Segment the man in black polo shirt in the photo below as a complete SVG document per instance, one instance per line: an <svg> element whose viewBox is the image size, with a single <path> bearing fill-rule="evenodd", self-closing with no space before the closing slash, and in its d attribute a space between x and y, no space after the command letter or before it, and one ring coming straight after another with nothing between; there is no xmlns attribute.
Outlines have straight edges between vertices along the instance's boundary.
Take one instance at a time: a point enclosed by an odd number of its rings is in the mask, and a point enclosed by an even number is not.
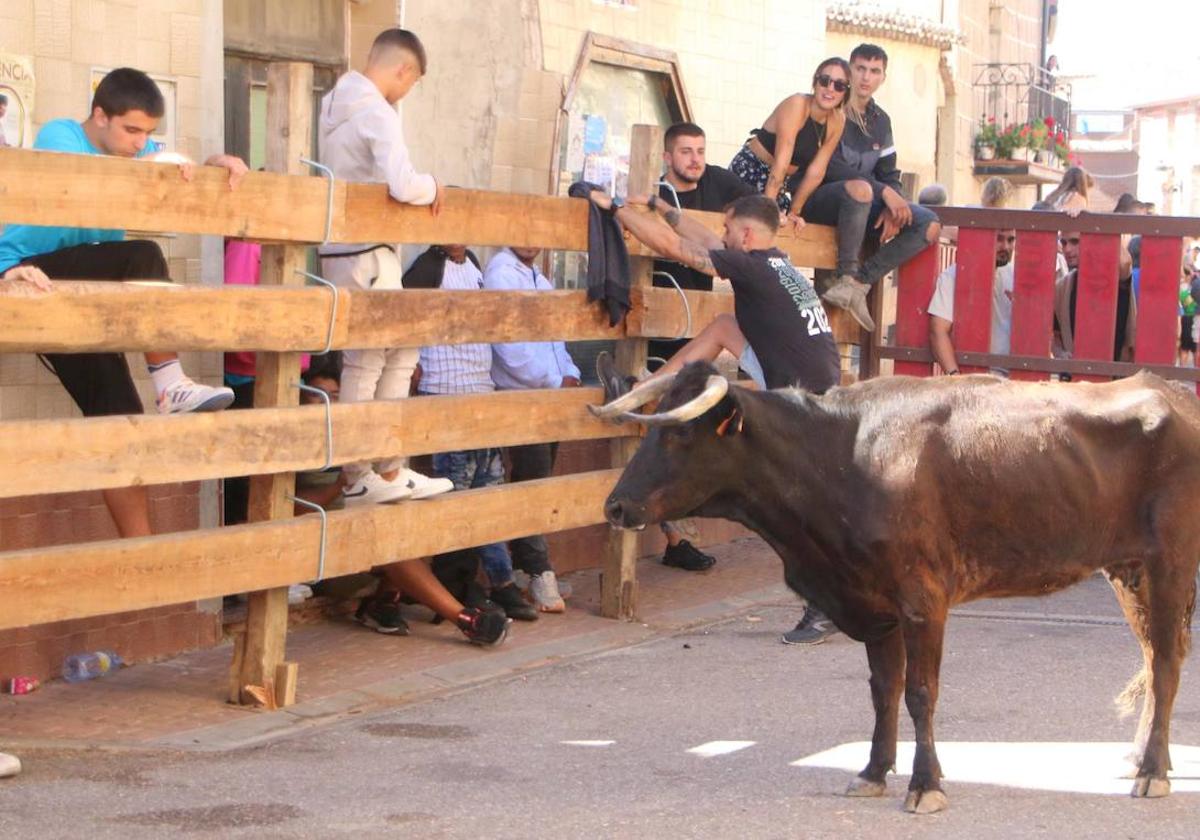
<svg viewBox="0 0 1200 840"><path fill-rule="evenodd" d="M589 198L603 209L613 209L617 219L633 236L659 254L708 275L729 278L734 292L735 316L720 315L691 340L650 378L673 373L692 361L714 361L723 349L733 353L742 369L762 388L800 387L821 394L839 382L840 363L827 316L811 283L774 244L780 220L777 206L757 193L735 200L725 212L724 234L721 238L674 207L667 207L656 197L630 199L630 204L647 204L667 225L652 215L633 210L601 191L594 191ZM612 390L611 376L600 377L607 390ZM605 353L597 366L612 365Z"/></svg>
<svg viewBox="0 0 1200 840"><path fill-rule="evenodd" d="M659 200L666 203L665 207L675 206L684 209L720 212L733 200L753 193L752 188L725 168L706 164L706 140L704 130L696 124L684 122L673 125L665 131L663 160L665 171L659 190ZM663 522L661 527L668 543L662 563L688 571L703 571L712 567L717 561L685 539L676 524ZM682 289L711 292L713 288L713 276L669 260L655 260L653 285L666 288L675 288L665 274L669 274ZM658 339L649 342L649 370L655 370L686 344L686 339L672 340Z"/></svg>

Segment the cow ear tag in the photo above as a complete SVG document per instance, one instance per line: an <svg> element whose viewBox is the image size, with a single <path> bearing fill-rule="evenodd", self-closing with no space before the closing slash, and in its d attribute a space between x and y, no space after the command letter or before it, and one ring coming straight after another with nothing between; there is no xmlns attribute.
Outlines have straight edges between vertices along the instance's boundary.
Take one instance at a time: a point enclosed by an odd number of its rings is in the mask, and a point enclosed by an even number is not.
<svg viewBox="0 0 1200 840"><path fill-rule="evenodd" d="M736 434L742 431L744 422L744 415L740 413L738 409L734 408L730 415L723 420L718 426L716 430L717 435L723 437L729 434ZM730 432L731 425L736 418L736 424Z"/></svg>

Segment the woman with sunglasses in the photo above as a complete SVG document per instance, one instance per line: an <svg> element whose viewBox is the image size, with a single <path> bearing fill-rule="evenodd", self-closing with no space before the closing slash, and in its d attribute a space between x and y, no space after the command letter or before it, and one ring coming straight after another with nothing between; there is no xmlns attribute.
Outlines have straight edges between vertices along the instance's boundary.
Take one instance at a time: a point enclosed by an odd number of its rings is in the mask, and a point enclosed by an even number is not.
<svg viewBox="0 0 1200 840"><path fill-rule="evenodd" d="M845 124L845 116L842 108L849 86L849 66L844 59L834 57L821 62L813 76L813 92L809 94L794 94L779 103L760 128L754 130L744 146L732 160L729 169L751 187L776 201L787 222L798 228L802 226L801 212L810 195L822 182L830 159L840 140Z"/></svg>

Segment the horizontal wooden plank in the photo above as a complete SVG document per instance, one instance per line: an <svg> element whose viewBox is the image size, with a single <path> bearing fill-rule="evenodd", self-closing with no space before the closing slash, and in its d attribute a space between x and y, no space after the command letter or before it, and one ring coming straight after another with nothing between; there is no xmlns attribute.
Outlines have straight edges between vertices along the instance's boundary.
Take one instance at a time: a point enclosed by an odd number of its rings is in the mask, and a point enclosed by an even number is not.
<svg viewBox="0 0 1200 840"><path fill-rule="evenodd" d="M275 351L320 350L326 345L332 294L324 288L291 289L236 287L211 288L182 285L59 281L52 292L41 292L24 283L0 281L0 352L73 352L169 350L248 350ZM632 291L633 308L627 322L611 328L600 305L587 303L584 291L518 292L415 290L384 292L340 291L332 344L334 349L534 340L586 340L673 336L686 325L685 308L676 290L654 289ZM732 312L732 295L688 291L695 334L721 312ZM858 342L858 330L837 312L830 312L838 341Z"/></svg>
<svg viewBox="0 0 1200 840"><path fill-rule="evenodd" d="M269 589L312 579L317 575L321 528L319 516L309 515L295 519L45 549L0 553L0 586L6 607L0 612L0 629L155 607L242 592ZM329 513L324 574L328 577L363 571L379 564L533 534L554 532L603 522L603 502L620 475L616 469L442 495L433 499L382 506L369 506Z"/></svg>
<svg viewBox="0 0 1200 840"><path fill-rule="evenodd" d="M719 314L734 314L733 294L685 291L691 314L690 330L686 311L678 290L656 287L634 290L633 299L636 304L629 316L627 327L629 334L647 337L668 338L691 337L697 334ZM836 343L860 344L864 335L861 328L846 311L835 307L826 307Z"/></svg>
<svg viewBox="0 0 1200 840"><path fill-rule="evenodd" d="M0 148L0 225L14 223L202 234L281 241L318 242L323 238L327 204L327 184L324 179L259 172L248 173L236 191L229 190L225 169L197 166L191 183L183 182L177 166L118 158ZM335 209L344 204L344 184L337 185Z"/></svg>
<svg viewBox="0 0 1200 840"><path fill-rule="evenodd" d="M223 168L197 166L192 182L183 182L176 167L111 157L75 155L0 148L0 225L11 223L116 228L141 231L208 234L276 242L321 242L325 237L329 187L325 178L261 172L249 172L237 190L229 191ZM465 243L480 246L514 245L578 251L587 249L588 208L582 199L448 188L442 213L435 218L427 207L404 206L390 199L384 185L335 183L329 241L344 243ZM784 231L778 242L798 265L813 267L833 267L835 250L832 228L809 225L796 236ZM717 233L721 232L722 214L689 212ZM648 253L641 245L630 243L635 255ZM121 195L119 203L105 196Z"/></svg>
<svg viewBox="0 0 1200 840"><path fill-rule="evenodd" d="M326 463L326 425L323 405L173 416L108 417L0 422L0 463L5 464L6 480L0 484L0 498L315 469ZM639 435L640 427L597 420L585 407L603 401L600 388L500 392L459 396L435 396L357 404L336 404L331 407L335 464L485 447Z"/></svg>
<svg viewBox="0 0 1200 840"><path fill-rule="evenodd" d="M164 350L319 350L326 345L332 295L326 288L311 288L293 290L239 287L210 288L191 286L93 282L57 282L52 292L40 292L28 284L0 281L0 338L0 352L62 352ZM624 326L610 327L601 306L587 303L584 291L516 292L417 290L369 292L340 290L332 346L336 349L529 340L623 338Z"/></svg>

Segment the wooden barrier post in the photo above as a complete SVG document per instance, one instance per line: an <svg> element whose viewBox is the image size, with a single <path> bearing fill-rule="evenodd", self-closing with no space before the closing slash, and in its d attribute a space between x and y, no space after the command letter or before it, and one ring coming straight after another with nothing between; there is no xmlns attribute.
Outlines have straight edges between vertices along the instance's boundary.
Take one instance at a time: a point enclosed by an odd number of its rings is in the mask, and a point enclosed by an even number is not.
<svg viewBox="0 0 1200 840"><path fill-rule="evenodd" d="M606 617L633 620L637 607L636 565L640 533L628 530L614 530L610 535L601 586L601 614ZM634 125L632 134L628 186L628 195L657 194L662 164L663 130L656 125ZM627 373L636 373L646 364L648 341L643 338L618 341L615 354L617 369ZM653 257L630 257L632 287L649 287L652 283ZM612 465L620 469L631 459L640 442L640 438L623 438L612 441Z"/></svg>
<svg viewBox="0 0 1200 840"><path fill-rule="evenodd" d="M245 632L236 639L230 702L247 703L254 702L246 693L246 686L258 686L275 695L279 706L294 702L296 670L284 664L288 615L287 588L283 587L250 593ZM300 158L311 155L312 67L309 63L279 63L269 65L267 91L268 127L267 168L273 171L304 175ZM255 408L298 405L299 353L258 353L256 367ZM250 522L292 518L295 474L290 472L251 478L249 514ZM263 246L260 286L302 286L305 278L296 271L306 268L306 246L300 245ZM254 563L256 558L246 557L245 562ZM281 684L278 675L286 676Z"/></svg>

